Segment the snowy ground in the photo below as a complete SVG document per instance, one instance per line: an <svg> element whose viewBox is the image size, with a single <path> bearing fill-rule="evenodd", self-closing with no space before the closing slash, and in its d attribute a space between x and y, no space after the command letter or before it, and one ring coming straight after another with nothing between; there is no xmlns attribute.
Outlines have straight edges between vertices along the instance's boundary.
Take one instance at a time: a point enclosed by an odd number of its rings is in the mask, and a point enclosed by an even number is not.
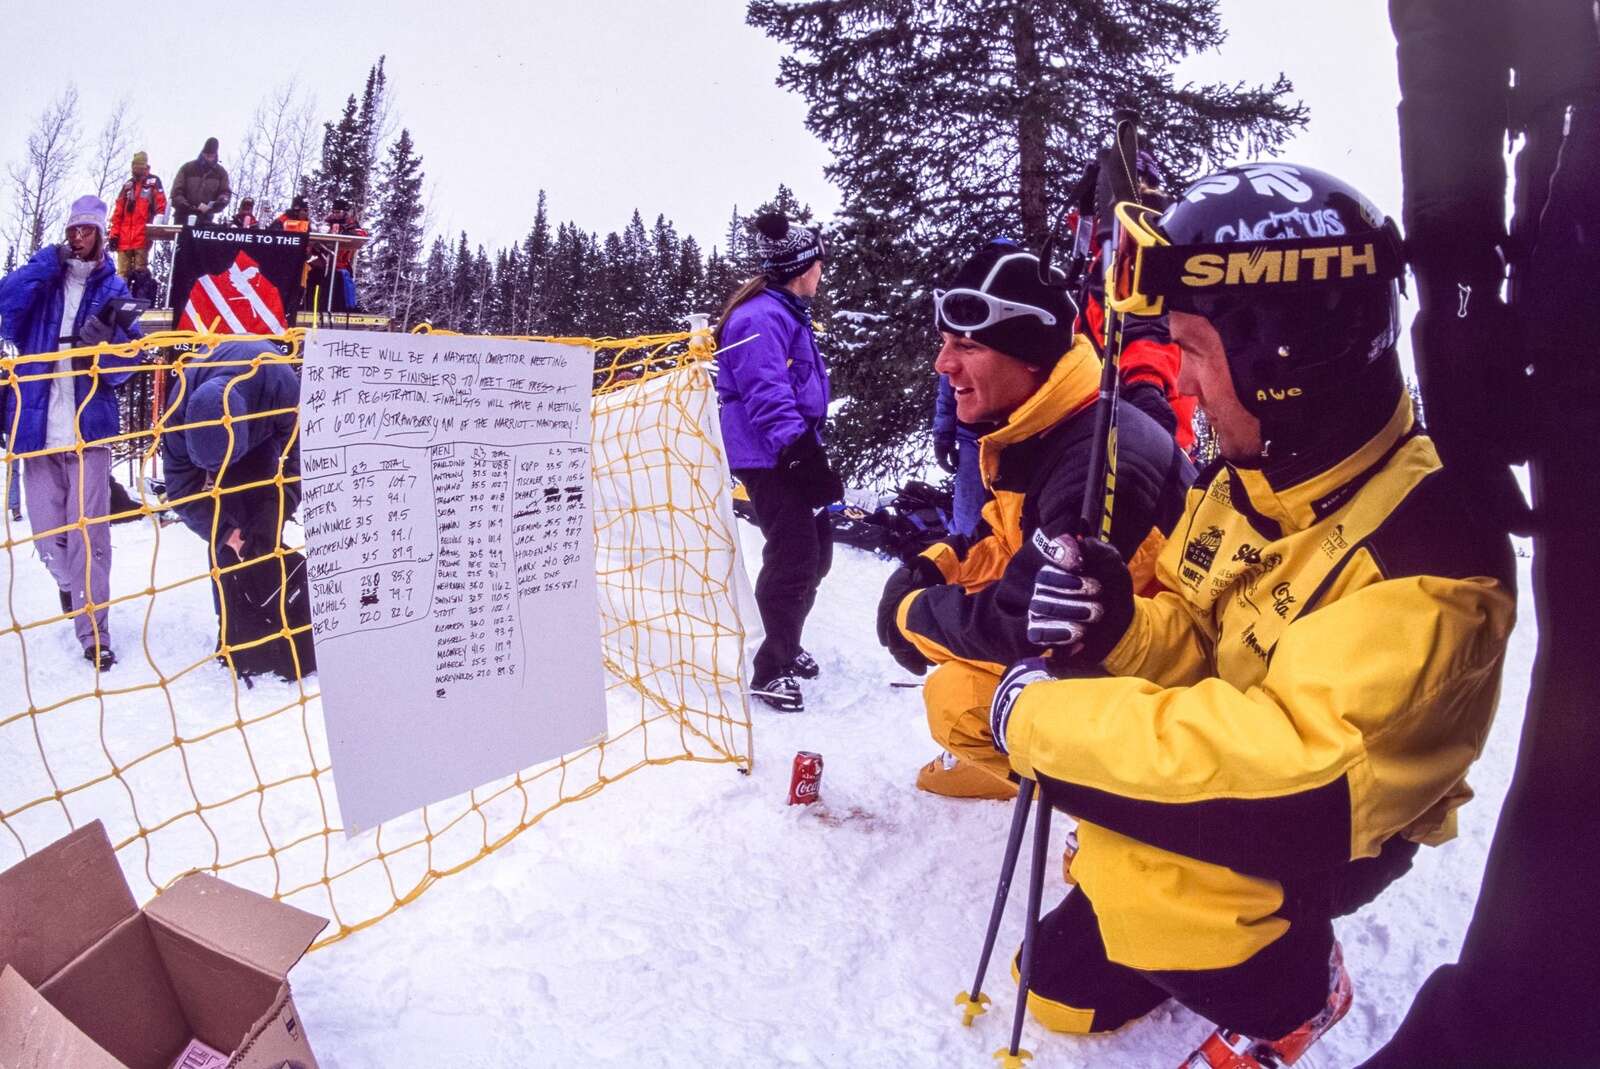
<svg viewBox="0 0 1600 1069"><path fill-rule="evenodd" d="M825 674L807 688L808 712L789 715L757 710L755 774L710 765L648 768L582 803L564 807L488 859L439 883L393 918L307 957L293 973L296 999L326 1069L409 1066L993 1065L990 1054L1006 1041L1015 990L1000 962L991 972L992 1011L967 1030L952 1000L972 979L1010 804L948 801L914 791L913 772L936 752L926 733L919 692L888 687L903 676L873 639L873 611L888 563L842 547L805 637ZM1354 1065L1392 1033L1420 981L1458 950L1513 760L1534 645L1531 605L1525 594L1499 718L1473 778L1479 797L1462 812L1460 840L1422 855L1414 871L1361 915L1339 923L1356 988L1356 1008L1314 1053L1321 1067ZM1041 1066L1173 1067L1209 1030L1206 1022L1171 1004L1113 1037L1089 1040L1050 1035L1030 1024L1023 1039ZM205 658L213 636L208 605L198 590L187 609L163 628L158 657ZM785 805L792 754L801 749L820 751L826 761L821 805ZM87 689L65 634L58 645L30 641L30 680L46 676ZM20 556L9 582L13 609L45 609L53 596L39 565ZM1019 875L1001 944L1007 954L1020 938L1023 880ZM199 543L175 527L164 533L162 556L199 554ZM1055 849L1045 885L1048 908L1064 891ZM748 565L759 560L759 534L741 523ZM150 556L129 552L117 560L146 570L128 582L147 582ZM118 542L148 535L119 527Z"/></svg>

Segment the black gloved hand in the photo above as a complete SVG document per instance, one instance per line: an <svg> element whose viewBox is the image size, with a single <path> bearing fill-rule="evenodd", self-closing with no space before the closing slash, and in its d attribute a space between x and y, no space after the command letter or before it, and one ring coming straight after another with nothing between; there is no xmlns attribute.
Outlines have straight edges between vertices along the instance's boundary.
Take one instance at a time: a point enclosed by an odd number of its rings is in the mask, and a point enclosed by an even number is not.
<svg viewBox="0 0 1600 1069"><path fill-rule="evenodd" d="M119 251L119 242L117 236L112 236L107 241L107 251L114 253Z"/></svg>
<svg viewBox="0 0 1600 1069"><path fill-rule="evenodd" d="M70 243L63 242L58 244L54 247L58 263L58 267L64 269L73 256L73 252Z"/></svg>
<svg viewBox="0 0 1600 1069"><path fill-rule="evenodd" d="M1038 570L1028 615L1027 639L1035 645L1058 647L1078 664L1099 665L1123 637L1132 621L1134 609L1132 579L1117 549L1097 539L1045 538L1037 531L1033 543L1050 561Z"/></svg>
<svg viewBox="0 0 1600 1069"><path fill-rule="evenodd" d="M1010 716L1016 701L1028 685L1053 678L1047 669L1045 658L1027 658L1015 664L1002 676L991 701L990 719L991 741L994 748L1003 755L1009 753L1006 735Z"/></svg>
<svg viewBox="0 0 1600 1069"><path fill-rule="evenodd" d="M793 484L800 488L809 507L820 508L842 499L844 491L842 480L831 470L825 451L814 435L806 432L783 448L777 457L777 467L786 473Z"/></svg>
<svg viewBox="0 0 1600 1069"><path fill-rule="evenodd" d="M110 341L114 332L109 316L111 309L107 304L98 314L88 317L79 331L78 338L79 344L87 346L100 345Z"/></svg>
<svg viewBox="0 0 1600 1069"><path fill-rule="evenodd" d="M959 450L955 438L935 438L934 445L934 453L937 464L947 473L955 474L959 466Z"/></svg>
<svg viewBox="0 0 1600 1069"><path fill-rule="evenodd" d="M942 575L931 561L919 557L891 574L884 587L877 613L877 635L880 642L900 665L916 675L922 675L932 663L901 633L897 621L897 613L900 602L911 592L944 583Z"/></svg>

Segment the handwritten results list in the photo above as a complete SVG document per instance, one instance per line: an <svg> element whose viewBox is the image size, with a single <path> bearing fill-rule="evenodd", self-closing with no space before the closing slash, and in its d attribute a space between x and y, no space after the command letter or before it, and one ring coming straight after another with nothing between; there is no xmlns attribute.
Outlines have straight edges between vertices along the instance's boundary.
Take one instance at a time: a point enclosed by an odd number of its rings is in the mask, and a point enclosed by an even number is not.
<svg viewBox="0 0 1600 1069"><path fill-rule="evenodd" d="M462 721L479 720L503 705L507 722L490 734L552 719L530 705L528 685L544 696L564 693L546 685L568 679L582 689L592 684L596 709L576 743L604 730L599 698L599 634L589 502L588 351L571 347L483 338L324 332L308 343L302 395L304 490L300 515L306 531L313 621L327 704L344 678L351 701L366 705L386 692L400 708L456 709ZM575 732L556 730L560 748L542 756L566 752ZM457 791L484 781L449 780Z"/></svg>

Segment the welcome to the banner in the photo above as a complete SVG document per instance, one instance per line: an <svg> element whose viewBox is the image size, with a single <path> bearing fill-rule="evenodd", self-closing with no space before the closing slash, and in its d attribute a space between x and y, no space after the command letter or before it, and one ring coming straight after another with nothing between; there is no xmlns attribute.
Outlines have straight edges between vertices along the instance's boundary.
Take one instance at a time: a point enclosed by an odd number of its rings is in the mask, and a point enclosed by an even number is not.
<svg viewBox="0 0 1600 1069"><path fill-rule="evenodd" d="M290 327L301 303L307 239L305 234L205 226L183 228L178 238L173 271L174 329L216 333L253 334L280 334Z"/></svg>

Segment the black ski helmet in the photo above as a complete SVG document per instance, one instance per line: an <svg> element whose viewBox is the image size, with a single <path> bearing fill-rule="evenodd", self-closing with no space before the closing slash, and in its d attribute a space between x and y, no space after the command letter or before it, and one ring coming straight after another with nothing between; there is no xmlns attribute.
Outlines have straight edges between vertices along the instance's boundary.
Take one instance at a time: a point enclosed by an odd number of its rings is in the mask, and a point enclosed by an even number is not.
<svg viewBox="0 0 1600 1069"><path fill-rule="evenodd" d="M1360 192L1338 178L1309 167L1273 161L1232 166L1191 183L1159 218L1158 228L1172 246L1179 275L1159 287L1169 309L1197 314L1210 321L1222 340L1236 392L1244 406L1261 421L1270 456L1299 453L1351 426L1364 429L1389 415L1401 382L1396 351L1402 251L1398 227Z"/></svg>

